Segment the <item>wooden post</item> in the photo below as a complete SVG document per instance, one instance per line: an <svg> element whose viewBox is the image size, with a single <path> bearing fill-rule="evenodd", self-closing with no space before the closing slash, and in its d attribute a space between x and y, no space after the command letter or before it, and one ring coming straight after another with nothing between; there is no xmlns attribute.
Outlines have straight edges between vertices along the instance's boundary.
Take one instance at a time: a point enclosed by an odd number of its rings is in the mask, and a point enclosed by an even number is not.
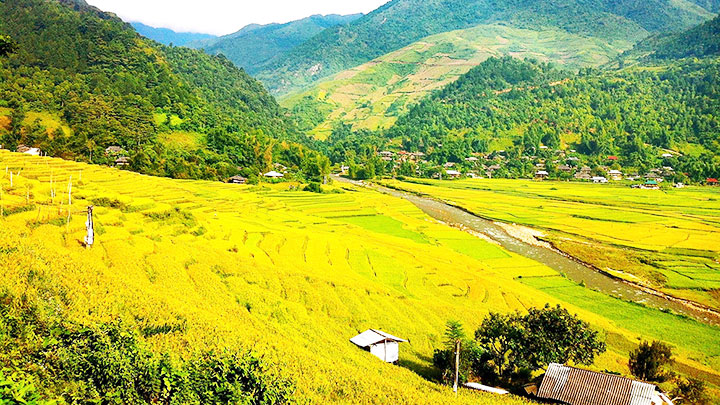
<svg viewBox="0 0 720 405"><path fill-rule="evenodd" d="M68 186L68 205L71 206L72 204L72 176L70 176Z"/></svg>
<svg viewBox="0 0 720 405"><path fill-rule="evenodd" d="M88 206L87 211L87 219L86 224L87 234L84 240L87 249L93 246L94 240L94 236L93 211L94 206Z"/></svg>
<svg viewBox="0 0 720 405"><path fill-rule="evenodd" d="M385 339L383 343L384 343L384 361L387 362L387 339Z"/></svg>
<svg viewBox="0 0 720 405"><path fill-rule="evenodd" d="M459 373L460 350L460 340L456 340L455 351L455 376L454 380L453 391L457 394L458 387Z"/></svg>

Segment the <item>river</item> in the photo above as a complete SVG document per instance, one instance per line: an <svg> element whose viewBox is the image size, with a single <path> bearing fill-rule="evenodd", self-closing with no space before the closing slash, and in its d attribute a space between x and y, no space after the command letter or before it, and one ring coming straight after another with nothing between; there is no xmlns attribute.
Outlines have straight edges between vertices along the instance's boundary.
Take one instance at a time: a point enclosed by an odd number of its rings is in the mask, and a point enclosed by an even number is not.
<svg viewBox="0 0 720 405"><path fill-rule="evenodd" d="M372 184L372 188L380 192L408 200L428 215L446 224L465 227L492 240L507 250L539 262L563 274L569 279L579 283L583 282L587 287L617 298L638 303L661 310L667 310L694 318L702 322L720 326L720 315L677 299L650 292L604 274L555 250L531 244L514 237L494 222L474 215L463 210L437 200ZM338 177L333 177L338 181L367 186L367 184Z"/></svg>

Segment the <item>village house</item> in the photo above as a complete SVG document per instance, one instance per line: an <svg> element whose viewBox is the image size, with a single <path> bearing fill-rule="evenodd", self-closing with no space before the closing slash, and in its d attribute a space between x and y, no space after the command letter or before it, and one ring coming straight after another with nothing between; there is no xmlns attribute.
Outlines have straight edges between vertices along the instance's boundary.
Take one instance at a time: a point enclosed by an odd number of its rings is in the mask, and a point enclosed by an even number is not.
<svg viewBox="0 0 720 405"><path fill-rule="evenodd" d="M645 179L650 180L656 180L656 181L662 178L662 177L658 172L654 171L658 169L653 169L653 170L647 173L644 177Z"/></svg>
<svg viewBox="0 0 720 405"><path fill-rule="evenodd" d="M557 401L561 403L572 405L673 405L672 400L654 385L611 374L601 373L567 366L555 363L551 363L548 367L537 393L537 397L544 400Z"/></svg>
<svg viewBox="0 0 720 405"><path fill-rule="evenodd" d="M263 176L267 178L283 178L284 176L285 175L276 171L271 171L266 173Z"/></svg>
<svg viewBox="0 0 720 405"><path fill-rule="evenodd" d="M370 329L350 339L350 342L372 354L382 360L389 363L397 363L399 356L399 343L408 341L378 330Z"/></svg>
<svg viewBox="0 0 720 405"><path fill-rule="evenodd" d="M229 179L229 183L236 184L245 184L247 183L247 179L244 177L237 175L238 176L234 176Z"/></svg>
<svg viewBox="0 0 720 405"><path fill-rule="evenodd" d="M668 153L664 153L660 156L663 158L672 158L673 156L672 154Z"/></svg>
<svg viewBox="0 0 720 405"><path fill-rule="evenodd" d="M547 171L543 170L540 170L535 173L535 179L542 180L547 178L549 174Z"/></svg>
<svg viewBox="0 0 720 405"><path fill-rule="evenodd" d="M608 171L608 175L612 181L619 181L623 179L623 175L621 171L612 169L614 170L612 170Z"/></svg>
<svg viewBox="0 0 720 405"><path fill-rule="evenodd" d="M565 172L563 173L568 173L572 172L572 167L564 164L562 165L560 165L556 168L560 171Z"/></svg>
<svg viewBox="0 0 720 405"><path fill-rule="evenodd" d="M110 146L105 149L105 154L108 156L124 155L125 153L124 149L122 147L118 146Z"/></svg>
<svg viewBox="0 0 720 405"><path fill-rule="evenodd" d="M492 178L494 172L501 169L501 167L499 164L496 164L489 166L486 171L486 173L487 177Z"/></svg>
<svg viewBox="0 0 720 405"><path fill-rule="evenodd" d="M574 178L580 180L591 180L592 178L592 171L590 167L586 166L583 166L574 176Z"/></svg>
<svg viewBox="0 0 720 405"><path fill-rule="evenodd" d="M456 170L446 170L445 173L448 177L453 178L460 178L462 173Z"/></svg>
<svg viewBox="0 0 720 405"><path fill-rule="evenodd" d="M718 179L714 178L707 178L706 183L707 185L712 186L718 186L719 182L718 183Z"/></svg>
<svg viewBox="0 0 720 405"><path fill-rule="evenodd" d="M393 160L394 153L390 151L382 151L377 154L381 157L381 159L384 161L389 162Z"/></svg>
<svg viewBox="0 0 720 405"><path fill-rule="evenodd" d="M124 156L119 156L114 162L114 164L118 167L129 166L130 162L128 157Z"/></svg>
<svg viewBox="0 0 720 405"><path fill-rule="evenodd" d="M17 152L29 155L36 156L40 156L42 151L38 148L29 147L25 145L19 145L17 148Z"/></svg>
<svg viewBox="0 0 720 405"><path fill-rule="evenodd" d="M658 182L654 180L647 180L641 187L642 189L646 189L659 190L660 188Z"/></svg>
<svg viewBox="0 0 720 405"><path fill-rule="evenodd" d="M608 160L613 162L618 161L618 157L616 156L608 156Z"/></svg>
<svg viewBox="0 0 720 405"><path fill-rule="evenodd" d="M608 181L606 177L602 176L595 176L591 178L592 182L598 184L603 184L608 183Z"/></svg>
<svg viewBox="0 0 720 405"><path fill-rule="evenodd" d="M473 163L477 162L480 160L476 157L472 156L464 159L466 162Z"/></svg>

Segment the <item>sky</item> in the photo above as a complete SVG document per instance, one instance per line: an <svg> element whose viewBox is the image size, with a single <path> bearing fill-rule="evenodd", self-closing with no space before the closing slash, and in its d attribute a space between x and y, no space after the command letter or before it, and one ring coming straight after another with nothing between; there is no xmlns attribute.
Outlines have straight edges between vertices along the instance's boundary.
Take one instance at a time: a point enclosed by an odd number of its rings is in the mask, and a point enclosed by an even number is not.
<svg viewBox="0 0 720 405"><path fill-rule="evenodd" d="M343 14L368 13L389 0L85 0L90 4L103 10L115 13L124 20L130 22L140 22L155 27L169 28L179 32L194 32L221 35L232 33L251 23L267 24L272 23L284 23L316 14Z"/></svg>

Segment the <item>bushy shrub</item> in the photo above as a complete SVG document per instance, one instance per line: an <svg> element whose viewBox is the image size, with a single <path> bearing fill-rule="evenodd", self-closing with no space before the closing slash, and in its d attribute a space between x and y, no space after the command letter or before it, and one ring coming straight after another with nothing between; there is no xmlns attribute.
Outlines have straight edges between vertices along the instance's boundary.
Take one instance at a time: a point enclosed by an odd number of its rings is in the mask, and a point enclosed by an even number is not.
<svg viewBox="0 0 720 405"><path fill-rule="evenodd" d="M323 193L322 187L321 187L320 183L314 182L312 182L305 186L303 190L308 192L319 193Z"/></svg>
<svg viewBox="0 0 720 405"><path fill-rule="evenodd" d="M149 349L136 331L119 322L87 327L67 322L56 317L49 317L26 302L2 294L0 304L0 365L12 364L16 369L10 378L0 372L0 403L7 398L23 398L28 403L38 403L40 398L60 398L70 403L88 403L125 404L146 403L179 404L237 403L248 404L278 404L292 402L294 390L292 383L271 372L268 364L252 352L203 352L195 354L187 361L167 353L158 354ZM16 399L7 403L23 403ZM37 386L27 381L37 381Z"/></svg>

